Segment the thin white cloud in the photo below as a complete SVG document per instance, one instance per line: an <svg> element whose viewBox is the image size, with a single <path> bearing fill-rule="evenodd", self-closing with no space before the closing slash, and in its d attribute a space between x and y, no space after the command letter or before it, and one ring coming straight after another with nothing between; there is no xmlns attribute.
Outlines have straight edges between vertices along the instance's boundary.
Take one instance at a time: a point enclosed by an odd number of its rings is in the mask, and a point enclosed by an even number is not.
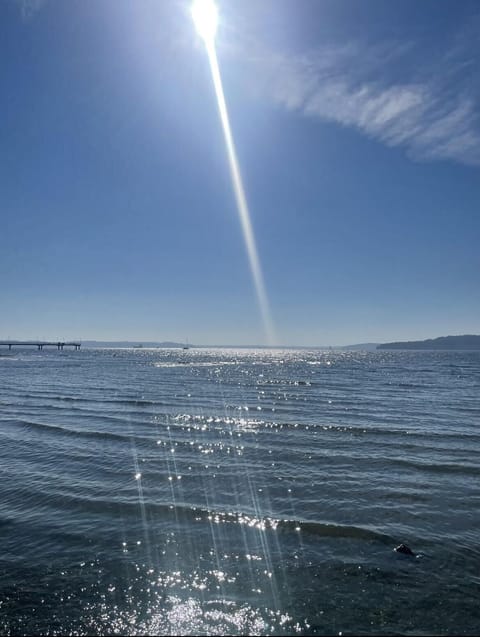
<svg viewBox="0 0 480 637"><path fill-rule="evenodd" d="M308 117L316 118L353 128L387 145L404 147L409 155L415 160L451 160L468 165L480 166L480 132L478 86L469 81L469 69L475 68L462 63L457 51L453 61L451 51L435 64L412 52L412 46L406 44L369 46L357 44L344 47L328 47L305 55L287 58L278 54L256 54L255 59L255 77L263 94L279 105Z"/></svg>
<svg viewBox="0 0 480 637"><path fill-rule="evenodd" d="M46 0L17 0L19 6L21 11L22 17L25 19L29 19L39 11L42 7L45 4Z"/></svg>

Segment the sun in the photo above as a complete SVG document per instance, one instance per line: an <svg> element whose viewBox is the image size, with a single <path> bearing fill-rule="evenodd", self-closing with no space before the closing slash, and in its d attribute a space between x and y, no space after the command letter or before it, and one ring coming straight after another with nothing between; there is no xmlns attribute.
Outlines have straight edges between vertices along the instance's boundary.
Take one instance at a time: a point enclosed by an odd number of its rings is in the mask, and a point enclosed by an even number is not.
<svg viewBox="0 0 480 637"><path fill-rule="evenodd" d="M212 43L214 40L218 23L218 12L213 0L194 0L191 11L193 20L198 33L207 43Z"/></svg>

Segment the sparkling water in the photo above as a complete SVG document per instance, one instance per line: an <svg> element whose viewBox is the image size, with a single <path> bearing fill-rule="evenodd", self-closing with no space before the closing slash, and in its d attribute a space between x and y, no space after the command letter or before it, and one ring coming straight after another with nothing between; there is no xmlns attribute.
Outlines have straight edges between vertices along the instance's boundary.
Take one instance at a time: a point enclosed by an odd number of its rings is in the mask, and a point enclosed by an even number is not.
<svg viewBox="0 0 480 637"><path fill-rule="evenodd" d="M214 349L160 350L145 349L0 351L0 632L4 634L443 634L476 634L480 626L480 352L355 352L308 350ZM393 551L402 542L412 549L414 556Z"/></svg>

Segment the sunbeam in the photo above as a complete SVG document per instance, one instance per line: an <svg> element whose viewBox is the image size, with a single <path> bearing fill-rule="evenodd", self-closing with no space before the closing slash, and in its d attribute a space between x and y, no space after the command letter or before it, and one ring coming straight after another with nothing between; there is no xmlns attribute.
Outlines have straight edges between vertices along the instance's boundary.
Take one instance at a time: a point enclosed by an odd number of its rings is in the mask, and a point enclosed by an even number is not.
<svg viewBox="0 0 480 637"><path fill-rule="evenodd" d="M217 10L212 0L196 0L192 8L192 16L198 32L204 40L208 56L226 146L231 177L239 216L258 302L262 317L267 344L274 345L276 341L275 332L265 285L247 201L228 115L219 66L214 42L218 19Z"/></svg>

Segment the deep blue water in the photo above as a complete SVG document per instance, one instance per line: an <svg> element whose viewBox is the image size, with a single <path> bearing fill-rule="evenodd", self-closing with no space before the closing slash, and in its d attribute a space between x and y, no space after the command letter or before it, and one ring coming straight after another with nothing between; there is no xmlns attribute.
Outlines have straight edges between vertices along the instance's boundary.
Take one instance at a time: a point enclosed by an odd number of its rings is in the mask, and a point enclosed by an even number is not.
<svg viewBox="0 0 480 637"><path fill-rule="evenodd" d="M480 626L480 352L376 352L232 350L126 350L38 351L2 349L0 365L0 634L477 634ZM392 550L403 541L417 556L404 556Z"/></svg>

